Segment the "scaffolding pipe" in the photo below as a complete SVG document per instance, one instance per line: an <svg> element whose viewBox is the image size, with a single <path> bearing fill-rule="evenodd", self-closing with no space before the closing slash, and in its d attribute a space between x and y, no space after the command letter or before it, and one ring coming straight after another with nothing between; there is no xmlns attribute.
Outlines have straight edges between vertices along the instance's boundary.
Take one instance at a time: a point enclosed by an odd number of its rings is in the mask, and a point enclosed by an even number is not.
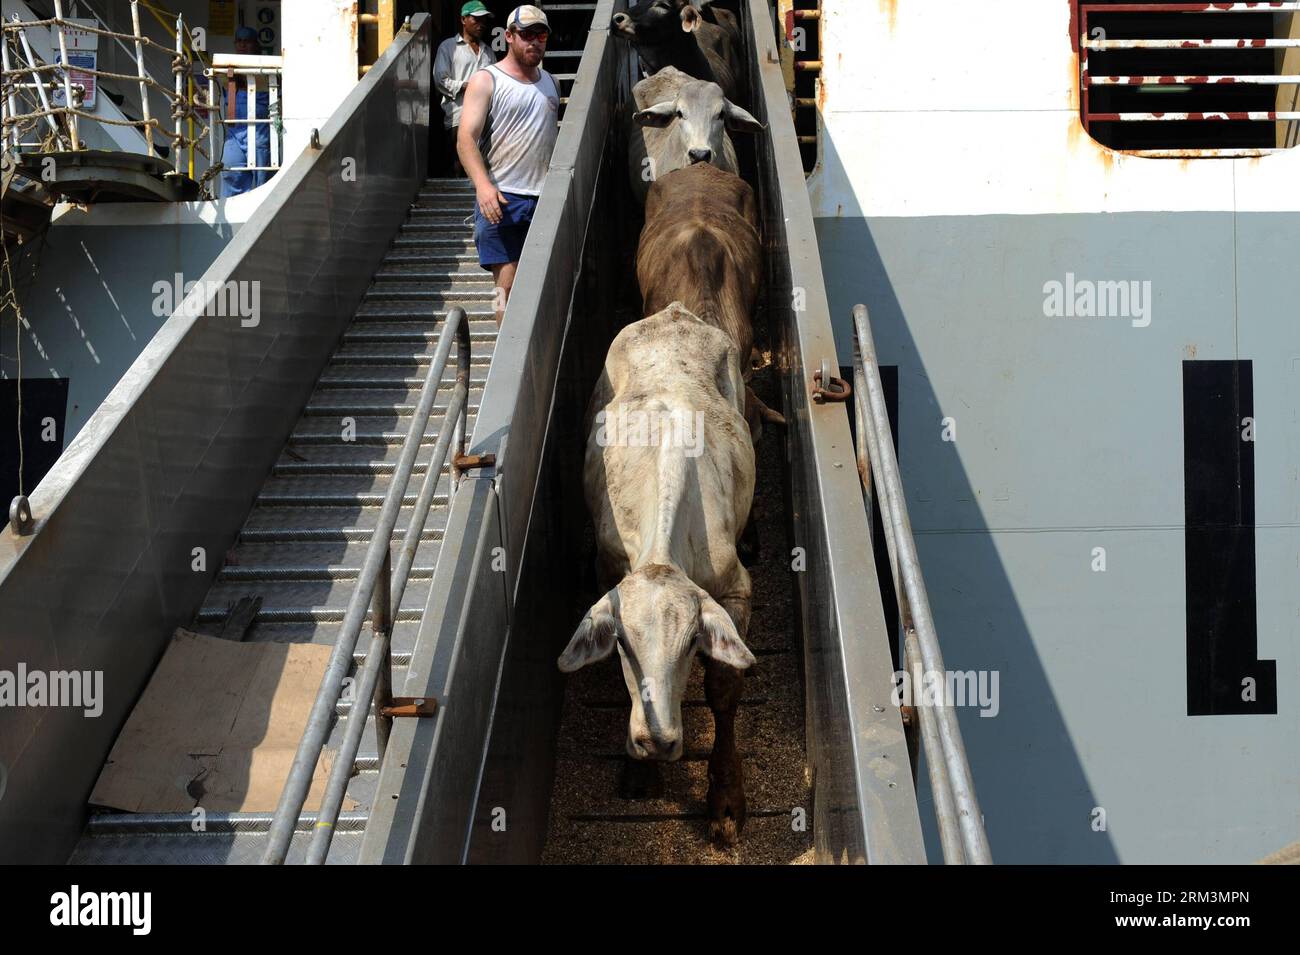
<svg viewBox="0 0 1300 955"><path fill-rule="evenodd" d="M147 75L143 55L142 35L139 16L138 0L131 0L131 7L136 61L141 101L141 110L145 136L149 156L154 155L154 147L152 133L152 125L148 100L148 92Z"/></svg>
<svg viewBox="0 0 1300 955"><path fill-rule="evenodd" d="M65 90L65 106L68 110L68 124L71 137L71 147L73 151L80 149L77 116L72 112L74 108L70 78L70 65L67 54L65 34L63 28L64 18L62 0L54 0L59 47L61 58L63 82Z"/></svg>

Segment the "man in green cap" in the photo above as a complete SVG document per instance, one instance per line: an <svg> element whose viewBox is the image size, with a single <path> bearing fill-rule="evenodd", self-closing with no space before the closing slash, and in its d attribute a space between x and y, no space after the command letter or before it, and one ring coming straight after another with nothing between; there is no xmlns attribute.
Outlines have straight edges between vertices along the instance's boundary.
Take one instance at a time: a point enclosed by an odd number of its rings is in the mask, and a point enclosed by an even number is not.
<svg viewBox="0 0 1300 955"><path fill-rule="evenodd" d="M454 177L464 174L457 155L456 142L464 91L470 77L475 72L496 62L496 58L485 36L488 29L488 21L493 15L480 0L469 0L460 9L461 32L440 43L435 59L433 81L441 97L445 128L448 132L447 142L449 171Z"/></svg>

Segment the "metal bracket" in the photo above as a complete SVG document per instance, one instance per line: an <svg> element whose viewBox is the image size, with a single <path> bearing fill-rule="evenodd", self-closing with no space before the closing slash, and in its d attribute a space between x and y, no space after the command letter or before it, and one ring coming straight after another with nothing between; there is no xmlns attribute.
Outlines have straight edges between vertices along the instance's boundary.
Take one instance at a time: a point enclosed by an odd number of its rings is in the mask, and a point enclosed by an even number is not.
<svg viewBox="0 0 1300 955"><path fill-rule="evenodd" d="M829 360L824 359L820 370L813 375L812 401L819 404L828 402L837 403L845 402L852 394L851 383L830 374L831 366ZM824 387L824 383L832 387Z"/></svg>
<svg viewBox="0 0 1300 955"><path fill-rule="evenodd" d="M310 132L309 146L313 149L321 149L322 147L319 135L319 130L316 128L312 128Z"/></svg>
<svg viewBox="0 0 1300 955"><path fill-rule="evenodd" d="M392 697L388 704L380 708L380 715L386 717L429 717L435 715L438 705L436 699L424 697Z"/></svg>
<svg viewBox="0 0 1300 955"><path fill-rule="evenodd" d="M458 453L453 458L453 465L459 472L471 469L494 466L496 462L495 453L484 453L467 455Z"/></svg>

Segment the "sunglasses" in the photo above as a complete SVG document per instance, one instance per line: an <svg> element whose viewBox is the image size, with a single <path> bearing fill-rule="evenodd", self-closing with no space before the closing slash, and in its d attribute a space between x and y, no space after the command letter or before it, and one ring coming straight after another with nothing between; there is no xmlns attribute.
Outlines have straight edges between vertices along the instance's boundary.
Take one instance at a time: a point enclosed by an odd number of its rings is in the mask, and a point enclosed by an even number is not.
<svg viewBox="0 0 1300 955"><path fill-rule="evenodd" d="M530 41L546 42L549 37L549 31L545 29L531 29L523 31L515 31L518 36Z"/></svg>

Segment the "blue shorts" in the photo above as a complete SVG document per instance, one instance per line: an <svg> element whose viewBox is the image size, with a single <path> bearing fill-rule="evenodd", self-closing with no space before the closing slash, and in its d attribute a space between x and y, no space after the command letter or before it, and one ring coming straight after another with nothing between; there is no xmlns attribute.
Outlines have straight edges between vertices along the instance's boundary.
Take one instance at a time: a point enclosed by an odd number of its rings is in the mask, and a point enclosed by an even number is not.
<svg viewBox="0 0 1300 955"><path fill-rule="evenodd" d="M475 205L475 242L478 252L480 265L485 268L495 265L516 262L520 259L526 236L537 206L537 197L502 192L508 203L502 207L501 221L492 225Z"/></svg>

